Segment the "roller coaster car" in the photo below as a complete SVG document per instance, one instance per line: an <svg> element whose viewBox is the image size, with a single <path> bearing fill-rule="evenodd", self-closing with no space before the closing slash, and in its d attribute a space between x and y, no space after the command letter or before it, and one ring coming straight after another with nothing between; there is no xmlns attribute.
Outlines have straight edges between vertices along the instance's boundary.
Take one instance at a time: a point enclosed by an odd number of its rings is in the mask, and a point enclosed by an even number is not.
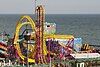
<svg viewBox="0 0 100 67"><path fill-rule="evenodd" d="M34 33L33 32L27 33L30 31L32 31L32 29L26 29L21 33L23 34L19 35L20 42L21 46L20 44L21 50L22 48L26 48L24 50L24 52L27 47L27 44L29 44L31 45L28 45L28 49L31 53L34 47L35 41L33 34L34 36ZM27 43L27 42L28 42L29 43ZM27 51L27 50L26 49L26 51ZM22 52L23 54L23 51Z"/></svg>
<svg viewBox="0 0 100 67"><path fill-rule="evenodd" d="M81 51L86 52L93 52L95 49L92 47L88 45L90 44L83 44L82 48L81 46Z"/></svg>

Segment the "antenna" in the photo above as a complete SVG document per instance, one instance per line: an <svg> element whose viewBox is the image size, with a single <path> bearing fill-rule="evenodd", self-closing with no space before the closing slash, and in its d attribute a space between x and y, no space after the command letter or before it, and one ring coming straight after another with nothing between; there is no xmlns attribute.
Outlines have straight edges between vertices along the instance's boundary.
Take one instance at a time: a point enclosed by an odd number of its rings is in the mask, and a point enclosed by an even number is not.
<svg viewBox="0 0 100 67"><path fill-rule="evenodd" d="M35 22L36 20L36 12L37 0L33 0L34 8L33 15L34 13Z"/></svg>
<svg viewBox="0 0 100 67"><path fill-rule="evenodd" d="M34 15L36 12L37 0L33 0L33 5L34 3L33 7L34 5Z"/></svg>

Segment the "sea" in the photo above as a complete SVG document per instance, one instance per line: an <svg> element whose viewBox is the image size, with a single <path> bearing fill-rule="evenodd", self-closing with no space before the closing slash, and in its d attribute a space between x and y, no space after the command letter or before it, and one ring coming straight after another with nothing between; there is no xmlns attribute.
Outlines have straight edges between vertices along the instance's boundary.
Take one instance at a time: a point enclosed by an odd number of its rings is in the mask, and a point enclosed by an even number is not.
<svg viewBox="0 0 100 67"><path fill-rule="evenodd" d="M47 14L45 18L46 22L52 23L56 23L57 27L56 26L57 31L56 29L56 34L59 34L72 35L77 38L82 38L82 42L83 44L86 43L93 45L100 45L100 14ZM10 37L13 38L16 26L16 25L18 21L21 17L21 16L26 15L32 16L30 17L34 20L35 19L35 15L31 14L0 14L0 33L4 32L4 31L9 34L10 34Z"/></svg>

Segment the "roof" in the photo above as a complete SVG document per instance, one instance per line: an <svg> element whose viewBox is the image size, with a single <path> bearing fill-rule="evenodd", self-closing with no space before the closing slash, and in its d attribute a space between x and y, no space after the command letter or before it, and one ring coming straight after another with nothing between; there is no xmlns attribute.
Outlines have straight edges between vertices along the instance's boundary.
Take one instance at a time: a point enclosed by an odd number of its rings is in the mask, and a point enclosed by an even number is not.
<svg viewBox="0 0 100 67"><path fill-rule="evenodd" d="M100 57L100 54L98 53L77 53L75 54L69 54L72 56L76 59L89 58L96 58Z"/></svg>

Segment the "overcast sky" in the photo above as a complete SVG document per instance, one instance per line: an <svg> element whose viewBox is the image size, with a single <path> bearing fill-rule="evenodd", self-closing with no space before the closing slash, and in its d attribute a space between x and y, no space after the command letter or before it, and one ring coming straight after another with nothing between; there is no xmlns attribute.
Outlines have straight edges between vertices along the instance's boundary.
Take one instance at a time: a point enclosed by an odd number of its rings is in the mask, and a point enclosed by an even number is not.
<svg viewBox="0 0 100 67"><path fill-rule="evenodd" d="M100 0L37 0L37 4L40 4L40 1L44 6L45 4L46 12L47 13L52 14L56 14L54 13L59 14L100 14ZM0 0L0 14L33 14L34 12L34 0Z"/></svg>

